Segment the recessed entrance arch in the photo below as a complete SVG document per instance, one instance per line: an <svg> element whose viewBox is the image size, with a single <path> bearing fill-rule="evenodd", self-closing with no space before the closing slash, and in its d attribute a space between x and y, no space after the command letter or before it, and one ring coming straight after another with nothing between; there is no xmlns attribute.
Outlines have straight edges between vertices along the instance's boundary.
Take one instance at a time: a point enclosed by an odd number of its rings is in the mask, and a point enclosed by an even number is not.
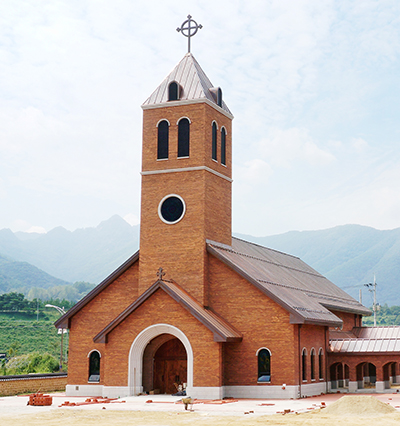
<svg viewBox="0 0 400 426"><path fill-rule="evenodd" d="M392 361L387 363L383 366L383 373L384 385L385 389L390 389L392 385L398 384L396 383L397 375L397 363Z"/></svg>
<svg viewBox="0 0 400 426"><path fill-rule="evenodd" d="M369 362L362 362L356 366L356 372L358 385L358 389L370 388L375 388L376 382L376 369L375 365Z"/></svg>
<svg viewBox="0 0 400 426"><path fill-rule="evenodd" d="M128 378L129 394L134 395L143 392L143 378L148 383L148 375L143 376L143 367L144 355L146 348L151 341L157 337L163 335L170 335L171 337L157 339L160 348L165 343L175 338L179 339L181 343L186 351L187 359L187 388L189 393L193 386L193 351L189 340L183 332L176 327L168 324L155 324L144 329L135 339L131 346L129 357L129 376Z"/></svg>

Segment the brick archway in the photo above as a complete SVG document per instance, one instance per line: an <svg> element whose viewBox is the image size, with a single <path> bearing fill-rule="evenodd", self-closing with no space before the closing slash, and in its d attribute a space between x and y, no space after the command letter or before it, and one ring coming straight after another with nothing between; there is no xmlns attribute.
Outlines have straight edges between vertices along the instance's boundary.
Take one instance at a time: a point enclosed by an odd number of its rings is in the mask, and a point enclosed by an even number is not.
<svg viewBox="0 0 400 426"><path fill-rule="evenodd" d="M186 349L187 357L187 389L189 393L193 386L193 351L189 340L183 332L176 327L168 324L156 324L146 328L136 337L131 346L129 356L128 383L130 395L135 395L143 391L143 356L145 349L150 341L161 334L167 334L172 335L179 339Z"/></svg>

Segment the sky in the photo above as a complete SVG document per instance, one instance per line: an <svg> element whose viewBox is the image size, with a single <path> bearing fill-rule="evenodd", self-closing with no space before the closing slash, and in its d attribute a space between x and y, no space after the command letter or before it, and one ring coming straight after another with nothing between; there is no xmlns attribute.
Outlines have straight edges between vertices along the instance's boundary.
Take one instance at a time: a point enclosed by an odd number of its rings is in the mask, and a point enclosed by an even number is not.
<svg viewBox="0 0 400 426"><path fill-rule="evenodd" d="M187 52L187 39L176 31L190 13L195 21L203 26L192 40L192 53L214 85L222 87L224 99L233 114L233 232L264 236L295 230L318 230L346 224L359 224L380 229L400 228L400 2L396 0L317 1L313 0L145 0L3 0L0 4L0 229L9 228L14 232L47 232L60 225L69 230L96 226L116 213L133 225L139 223L142 120L141 105Z"/></svg>

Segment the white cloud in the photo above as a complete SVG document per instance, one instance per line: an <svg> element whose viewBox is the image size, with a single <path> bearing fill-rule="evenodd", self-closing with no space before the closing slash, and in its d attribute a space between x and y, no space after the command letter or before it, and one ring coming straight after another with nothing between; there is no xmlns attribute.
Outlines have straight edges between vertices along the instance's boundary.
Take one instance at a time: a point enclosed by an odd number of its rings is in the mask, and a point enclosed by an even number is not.
<svg viewBox="0 0 400 426"><path fill-rule="evenodd" d="M366 150L368 148L368 144L363 138L357 137L359 138L352 138L350 142L351 142L352 147L358 152L362 152Z"/></svg>
<svg viewBox="0 0 400 426"><path fill-rule="evenodd" d="M319 147L311 137L307 129L300 128L280 129L276 128L270 130L265 138L260 141L260 151L264 159L268 159L268 161L276 167L281 167L290 168L301 162L306 162L311 165L325 165L335 160L334 155L327 150Z"/></svg>
<svg viewBox="0 0 400 426"><path fill-rule="evenodd" d="M26 232L31 233L39 233L41 234L46 233L46 232L45 228L44 228L40 226L33 226L29 228Z"/></svg>
<svg viewBox="0 0 400 426"><path fill-rule="evenodd" d="M0 210L0 228L7 227L17 218L46 227L61 225L70 228L95 225L114 214L139 216L141 136L141 104L184 55L187 40L175 31L189 12L204 27L191 42L194 54L213 83L222 87L225 99L235 116L234 135L235 183L250 209L243 214L234 210L236 222L245 227L258 221L252 215L267 211L269 229L287 230L309 226L310 211L301 202L312 204L314 216L355 221L360 210L346 198L348 192L361 203L375 180L377 193L382 187L382 223L393 227L394 217L397 190L386 181L376 179L379 168L369 168L388 152L395 152L385 163L386 170L394 170L398 144L400 30L398 23L400 4L389 0L354 2L299 0L249 0L245 2L177 0L166 2L160 0L103 2L84 0L78 3L44 0L40 2L3 2L0 7L0 198L7 208ZM261 219L254 232L266 234L266 221ZM347 202L329 203L336 196ZM293 208L297 214L281 212ZM333 211L340 204L340 212Z"/></svg>
<svg viewBox="0 0 400 426"><path fill-rule="evenodd" d="M135 226L139 224L140 222L139 218L136 214L132 213L130 213L126 215L122 218L127 222L132 226Z"/></svg>

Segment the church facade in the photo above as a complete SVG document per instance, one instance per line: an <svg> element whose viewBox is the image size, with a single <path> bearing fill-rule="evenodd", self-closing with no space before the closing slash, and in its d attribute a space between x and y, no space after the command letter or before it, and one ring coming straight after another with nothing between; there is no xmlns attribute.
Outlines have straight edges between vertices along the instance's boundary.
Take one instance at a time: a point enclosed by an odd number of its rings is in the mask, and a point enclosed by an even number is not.
<svg viewBox="0 0 400 426"><path fill-rule="evenodd" d="M143 137L140 250L130 258L57 321L56 326L70 329L67 395L122 397L147 392L174 393L183 387L191 397L213 399L228 397L270 398L296 398L324 393L341 388L356 391L375 375L375 387L384 389L386 382L396 382L399 358L397 347L377 353L378 361L371 361L369 351L356 351L351 344L362 339L362 315L369 315L370 311L298 258L232 237L231 226L232 162L232 114L223 99L221 88L213 86L192 54L188 52L143 105ZM370 335L368 339L383 340L383 335Z"/></svg>

